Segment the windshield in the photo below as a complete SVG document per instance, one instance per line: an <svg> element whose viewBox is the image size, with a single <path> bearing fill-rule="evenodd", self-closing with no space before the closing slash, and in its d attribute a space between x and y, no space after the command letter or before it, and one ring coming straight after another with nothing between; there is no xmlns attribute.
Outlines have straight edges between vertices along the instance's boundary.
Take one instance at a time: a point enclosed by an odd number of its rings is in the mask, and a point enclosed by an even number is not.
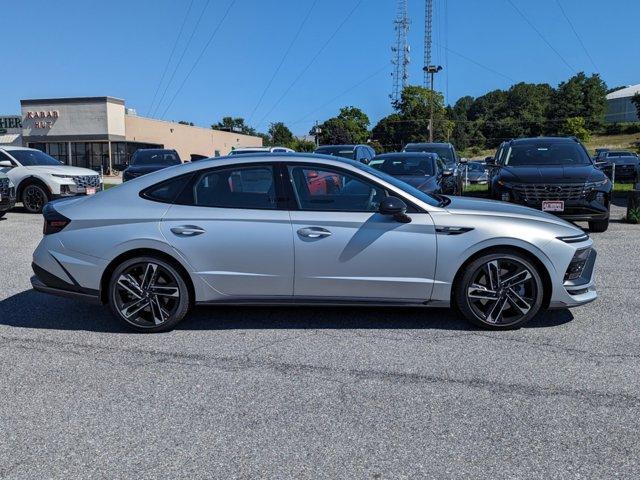
<svg viewBox="0 0 640 480"><path fill-rule="evenodd" d="M468 170L471 171L484 172L485 170L485 165L477 163L471 162L467 164L468 166Z"/></svg>
<svg viewBox="0 0 640 480"><path fill-rule="evenodd" d="M175 152L169 151L137 151L132 165L140 166L149 165L165 165L163 166L177 165L181 163L180 159Z"/></svg>
<svg viewBox="0 0 640 480"><path fill-rule="evenodd" d="M393 176L430 176L434 175L434 162L432 158L409 157L390 157L388 158L382 158L374 159L370 164L371 167Z"/></svg>
<svg viewBox="0 0 640 480"><path fill-rule="evenodd" d="M58 166L63 164L45 153L38 150L9 150L10 155L14 157L23 166Z"/></svg>
<svg viewBox="0 0 640 480"><path fill-rule="evenodd" d="M442 158L447 165L451 165L456 163L455 155L451 147L445 145L441 146L437 145L419 144L409 145L405 148L405 151L410 152L418 152L435 153L441 158Z"/></svg>
<svg viewBox="0 0 640 480"><path fill-rule="evenodd" d="M353 165L362 170L386 182L431 206L440 206L440 201L435 197L429 194L425 193L410 185L387 174L369 166L361 163L353 164Z"/></svg>
<svg viewBox="0 0 640 480"><path fill-rule="evenodd" d="M635 163L639 161L638 157L633 156L629 155L631 156L616 156L610 159L611 163L618 164Z"/></svg>
<svg viewBox="0 0 640 480"><path fill-rule="evenodd" d="M314 153L327 155L338 156L350 159L355 159L355 150L353 147L345 146L331 146L329 147L321 147L316 149Z"/></svg>
<svg viewBox="0 0 640 480"><path fill-rule="evenodd" d="M250 149L245 149L241 150L234 150L230 152L230 155L239 155L248 154L265 153L269 153L269 151L268 150L260 149L254 149L256 150Z"/></svg>
<svg viewBox="0 0 640 480"><path fill-rule="evenodd" d="M504 165L513 166L545 166L550 165L577 166L592 165L591 160L587 153L581 145L575 142L567 143L550 142L546 143L541 142L534 144L515 144L510 147L505 159Z"/></svg>

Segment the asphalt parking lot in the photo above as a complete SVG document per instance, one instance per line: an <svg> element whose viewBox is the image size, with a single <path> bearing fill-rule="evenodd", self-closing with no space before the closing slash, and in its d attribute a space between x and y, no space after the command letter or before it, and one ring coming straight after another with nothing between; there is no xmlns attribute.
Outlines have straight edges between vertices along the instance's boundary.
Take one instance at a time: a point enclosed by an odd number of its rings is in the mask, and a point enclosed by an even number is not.
<svg viewBox="0 0 640 480"><path fill-rule="evenodd" d="M29 285L31 255L41 236L41 218L17 211L0 222L0 399L0 478L408 478L635 478L640 468L640 228L615 221L606 233L593 235L599 254L597 277L600 299L576 310L547 312L521 331L485 332L471 327L446 310L420 310L301 308L232 308L200 309L174 332L152 335L133 334L123 329L106 309L34 292ZM612 214L619 219L624 211L616 206Z"/></svg>

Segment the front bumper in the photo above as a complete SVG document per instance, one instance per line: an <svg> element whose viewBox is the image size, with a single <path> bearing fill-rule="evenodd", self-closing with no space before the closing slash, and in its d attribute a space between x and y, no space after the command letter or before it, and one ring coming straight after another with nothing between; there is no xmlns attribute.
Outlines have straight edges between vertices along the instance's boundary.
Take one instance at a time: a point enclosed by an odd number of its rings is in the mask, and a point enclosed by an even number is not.
<svg viewBox="0 0 640 480"><path fill-rule="evenodd" d="M555 290L550 303L550 308L567 308L579 306L589 303L597 299L597 294L593 277L597 253L595 249L592 249L590 254L580 276L573 280L565 280L560 288Z"/></svg>
<svg viewBox="0 0 640 480"><path fill-rule="evenodd" d="M16 199L15 195L11 196L4 196L4 194L0 200L0 212L4 212L10 210L15 207Z"/></svg>

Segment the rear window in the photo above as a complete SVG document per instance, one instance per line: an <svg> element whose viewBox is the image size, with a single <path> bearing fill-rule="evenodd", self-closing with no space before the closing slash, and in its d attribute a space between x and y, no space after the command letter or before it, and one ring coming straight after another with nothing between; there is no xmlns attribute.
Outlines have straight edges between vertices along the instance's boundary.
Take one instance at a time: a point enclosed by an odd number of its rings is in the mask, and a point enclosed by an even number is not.
<svg viewBox="0 0 640 480"><path fill-rule="evenodd" d="M163 203L173 203L188 184L193 176L193 174L189 174L167 180L148 188L144 191L142 193L143 198Z"/></svg>
<svg viewBox="0 0 640 480"><path fill-rule="evenodd" d="M139 166L148 165L161 165L166 166L177 165L182 162L176 153L171 151L157 151L152 150L148 151L142 151L138 150L135 154L133 165Z"/></svg>

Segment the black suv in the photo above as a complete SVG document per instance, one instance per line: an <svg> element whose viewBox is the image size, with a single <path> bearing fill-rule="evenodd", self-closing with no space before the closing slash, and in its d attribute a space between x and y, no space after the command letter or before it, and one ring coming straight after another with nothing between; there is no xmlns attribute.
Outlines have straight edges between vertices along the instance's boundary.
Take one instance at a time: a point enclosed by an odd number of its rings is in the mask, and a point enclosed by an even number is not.
<svg viewBox="0 0 640 480"><path fill-rule="evenodd" d="M175 165L182 164L181 160L176 150L162 149L139 149L133 154L130 165L123 171L123 182L153 172Z"/></svg>
<svg viewBox="0 0 640 480"><path fill-rule="evenodd" d="M602 170L606 173L609 178L613 179L614 171L615 167L615 181L623 181L638 182L640 171L640 157L635 153L627 151L607 151L601 153L596 157L595 161L602 165Z"/></svg>
<svg viewBox="0 0 640 480"><path fill-rule="evenodd" d="M503 143L496 163L494 159L491 175L491 196L496 199L520 204L552 213L568 220L577 221L588 221L590 230L596 232L604 232L609 226L609 206L612 189L612 184L604 173L597 167L585 148L576 138L540 137L517 139Z"/></svg>
<svg viewBox="0 0 640 480"><path fill-rule="evenodd" d="M463 168L460 167L460 161L454 147L451 143L409 143L404 147L403 152L416 152L435 153L443 160L446 166L446 177L443 181L443 193L451 195L461 195L463 187Z"/></svg>
<svg viewBox="0 0 640 480"><path fill-rule="evenodd" d="M317 148L314 153L319 154L328 155L346 158L367 164L375 157L376 153L374 149L367 145L324 145Z"/></svg>

